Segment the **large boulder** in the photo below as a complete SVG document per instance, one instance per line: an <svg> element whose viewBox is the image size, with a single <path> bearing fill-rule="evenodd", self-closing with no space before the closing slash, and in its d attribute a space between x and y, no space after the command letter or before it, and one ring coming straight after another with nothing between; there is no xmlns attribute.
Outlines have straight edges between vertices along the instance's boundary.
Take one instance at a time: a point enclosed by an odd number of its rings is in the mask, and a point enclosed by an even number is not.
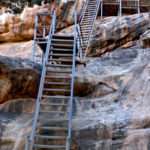
<svg viewBox="0 0 150 150"><path fill-rule="evenodd" d="M139 38L140 35L146 31L149 26L150 22L150 15L149 13L146 13L142 14L137 14L128 16L118 17L109 17L103 20L97 20L95 24L95 28L94 29L93 34L91 37L90 45L86 53L87 53L88 56L98 56L108 51L112 50L117 47L119 47L125 44L138 38Z"/></svg>
<svg viewBox="0 0 150 150"><path fill-rule="evenodd" d="M17 58L26 59L32 61L32 55L33 45L33 41L29 41L25 42L20 42L6 43L0 44L0 54L1 56L5 56L11 58L15 58L13 59ZM35 60L36 58L37 62L41 62L42 57L43 53L39 46L37 45L36 44L35 56Z"/></svg>
<svg viewBox="0 0 150 150"><path fill-rule="evenodd" d="M6 101L18 98L35 98L37 94L39 81L40 73L38 67L38 65L36 68L32 68L32 64L30 61L21 59L14 59L2 56L0 56L0 103L2 103Z"/></svg>
<svg viewBox="0 0 150 150"><path fill-rule="evenodd" d="M149 102L150 90L149 86L150 80L150 76L149 69L150 65L149 61L150 57L149 49L142 49L136 46L128 49L118 49L109 54L104 56L100 58L89 58L86 67L81 67L78 71L76 79L76 87L81 87L77 94L79 96L75 98L76 104L76 116L74 116L73 124L74 136L74 143L76 143L76 149L85 150L132 150L149 150L150 138L150 100Z"/></svg>

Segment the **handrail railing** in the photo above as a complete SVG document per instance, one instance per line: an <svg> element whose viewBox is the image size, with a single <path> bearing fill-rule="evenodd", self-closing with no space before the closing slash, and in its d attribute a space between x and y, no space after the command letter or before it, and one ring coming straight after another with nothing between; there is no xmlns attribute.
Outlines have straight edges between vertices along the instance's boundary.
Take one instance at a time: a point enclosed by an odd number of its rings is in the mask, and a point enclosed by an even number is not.
<svg viewBox="0 0 150 150"><path fill-rule="evenodd" d="M88 5L89 0L86 0L86 1L82 9L80 17L79 16L79 21L81 21L85 13L87 5Z"/></svg>
<svg viewBox="0 0 150 150"><path fill-rule="evenodd" d="M71 88L70 99L69 104L68 119L68 134L66 146L66 150L70 150L71 138L72 132L71 134L72 130L72 123L73 109L73 105L74 89L74 85L75 71L75 67L76 63L75 65L76 58L76 54L77 38L77 29L76 31L77 23L77 13L75 10L74 15L74 38L73 53L73 59L72 68L72 72L71 77L72 75L71 84Z"/></svg>
<svg viewBox="0 0 150 150"><path fill-rule="evenodd" d="M35 61L35 53L36 41L35 43L36 38L37 34L36 36L38 25L38 16L36 14L35 19L34 23L35 21L34 32L33 42L32 51L32 58L31 59L34 64Z"/></svg>
<svg viewBox="0 0 150 150"><path fill-rule="evenodd" d="M85 43L83 42L81 36L82 38L82 33L81 33L79 24L77 24L76 29L77 35L78 49L78 56L81 60L83 58L82 54L84 53L82 52L83 50L82 44L83 45L82 43Z"/></svg>
<svg viewBox="0 0 150 150"><path fill-rule="evenodd" d="M50 28L50 31L48 37L48 41L46 49L46 51L43 62L43 66L42 73L40 81L40 85L37 98L35 110L34 119L33 123L32 130L31 134L28 140L28 143L26 147L26 150L31 150L33 148L34 138L35 133L36 129L36 127L39 115L40 106L40 102L42 95L44 83L44 79L46 74L46 64L48 60L48 57L50 49L51 41L53 33L54 35L55 29L56 15L55 11L53 14L52 21Z"/></svg>

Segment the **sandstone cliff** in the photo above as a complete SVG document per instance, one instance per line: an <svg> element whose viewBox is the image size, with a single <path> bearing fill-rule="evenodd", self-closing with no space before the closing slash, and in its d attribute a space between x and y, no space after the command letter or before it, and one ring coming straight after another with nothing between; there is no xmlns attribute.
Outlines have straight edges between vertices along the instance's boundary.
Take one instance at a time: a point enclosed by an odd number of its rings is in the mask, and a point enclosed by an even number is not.
<svg viewBox="0 0 150 150"><path fill-rule="evenodd" d="M139 14L141 15L135 14L136 15L125 16L118 19L117 17L112 17L104 19L103 21L99 20L95 23L95 28L92 35L89 48L87 51L87 55L92 56L96 56L100 55L117 47L119 47L127 43L135 40L139 38L139 36L147 30L149 26L150 22L150 14L148 13L144 13L146 14Z"/></svg>
<svg viewBox="0 0 150 150"><path fill-rule="evenodd" d="M150 150L150 103L149 99L150 95L150 61L149 22L149 13L138 15L125 16L121 18L115 17L110 17L103 20L97 20L87 53L86 65L77 64L77 69L75 81L75 94L73 124L73 137L72 150ZM6 42L0 45L0 150L23 150L26 142L26 138L31 132L32 119L35 106L35 102L38 90L41 68L40 64L33 64L31 61L32 41L12 43L9 41L24 41L32 38L33 34L33 18L38 11L46 11L50 8L41 6L36 6L32 8L25 8L23 13L19 16L9 14L6 18L0 25L0 42ZM59 34L72 34L72 27L66 28L72 24L72 9L73 3L71 2L66 5L59 7L57 13L63 14L59 16L57 28L59 30L65 28ZM42 51L38 47L38 55L42 56ZM11 24L13 17L16 22ZM23 34L21 31L22 26L24 30ZM79 5L82 6L82 1L80 1ZM82 10L80 6L78 11ZM16 29L14 34L13 29ZM45 122L40 123L45 124Z"/></svg>

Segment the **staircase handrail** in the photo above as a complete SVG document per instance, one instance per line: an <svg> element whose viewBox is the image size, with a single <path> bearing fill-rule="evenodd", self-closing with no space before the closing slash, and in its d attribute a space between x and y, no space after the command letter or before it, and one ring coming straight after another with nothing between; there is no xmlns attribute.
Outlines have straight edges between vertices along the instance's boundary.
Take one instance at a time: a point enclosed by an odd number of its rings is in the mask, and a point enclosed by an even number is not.
<svg viewBox="0 0 150 150"><path fill-rule="evenodd" d="M84 45L84 41L83 41L81 37L82 37L82 33L81 33L79 24L77 24L76 28L77 38L78 36L77 41L79 41L78 46L78 55L81 60L83 56L82 55L83 47L81 46ZM83 43L83 44L82 44L82 43Z"/></svg>
<svg viewBox="0 0 150 150"><path fill-rule="evenodd" d="M81 11L81 15L79 17L79 23L80 23L85 13L87 5L88 5L89 0L86 0L86 1Z"/></svg>
<svg viewBox="0 0 150 150"><path fill-rule="evenodd" d="M73 59L72 66L71 81L71 88L70 99L69 104L68 119L68 133L66 146L66 150L70 150L71 142L72 129L72 125L73 109L73 103L74 97L73 99L74 95L74 86L75 72L76 70L75 71L76 66L75 68L76 63L75 65L76 60L76 56L77 40L77 33L76 29L77 23L77 13L75 10L74 15L74 37L73 52Z"/></svg>
<svg viewBox="0 0 150 150"><path fill-rule="evenodd" d="M33 37L33 41L32 52L32 58L31 59L34 64L35 60L35 52L36 42L35 42L37 35L35 34L37 34L38 20L38 15L36 15L34 20L35 24L34 26L34 30L33 35L34 33Z"/></svg>

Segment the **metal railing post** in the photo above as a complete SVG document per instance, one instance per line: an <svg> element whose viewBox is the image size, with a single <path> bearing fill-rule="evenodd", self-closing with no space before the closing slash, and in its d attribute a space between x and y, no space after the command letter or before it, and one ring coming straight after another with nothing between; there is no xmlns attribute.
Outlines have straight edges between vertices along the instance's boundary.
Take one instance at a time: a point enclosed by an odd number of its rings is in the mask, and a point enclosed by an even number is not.
<svg viewBox="0 0 150 150"><path fill-rule="evenodd" d="M34 33L33 38L34 41L32 47L32 58L31 59L33 63L32 66L35 62L35 55L36 51L35 53L36 41L35 43L36 38L37 34L36 36L38 25L38 15L36 15L35 18Z"/></svg>
<svg viewBox="0 0 150 150"><path fill-rule="evenodd" d="M68 123L68 134L66 146L66 150L70 150L71 142L72 122L73 109L73 105L74 89L74 85L75 69L76 54L77 38L77 13L75 9L74 16L74 38L73 53L73 58L72 71L71 88L70 99L69 104Z"/></svg>
<svg viewBox="0 0 150 150"><path fill-rule="evenodd" d="M138 14L140 14L140 0L138 0Z"/></svg>
<svg viewBox="0 0 150 150"><path fill-rule="evenodd" d="M103 17L103 0L101 0L101 20Z"/></svg>
<svg viewBox="0 0 150 150"><path fill-rule="evenodd" d="M122 14L122 0L119 0L119 15L121 18Z"/></svg>

